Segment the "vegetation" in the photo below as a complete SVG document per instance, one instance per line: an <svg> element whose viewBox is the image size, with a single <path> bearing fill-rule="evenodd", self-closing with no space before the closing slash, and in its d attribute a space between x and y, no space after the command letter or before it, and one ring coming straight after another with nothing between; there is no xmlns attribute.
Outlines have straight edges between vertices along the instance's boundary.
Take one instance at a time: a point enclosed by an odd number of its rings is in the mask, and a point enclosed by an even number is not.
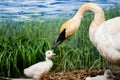
<svg viewBox="0 0 120 80"><path fill-rule="evenodd" d="M51 48L53 44L56 40L59 34L59 29L63 23L67 20L67 18L61 17L62 18L48 19L44 19L36 20L25 22L18 22L9 20L5 21L2 21L0 24L0 76L11 77L21 77L22 74L23 76L23 69L33 64L43 60L45 59L45 57L44 53ZM86 14L81 24L80 28L78 31L73 37L68 40L67 40L54 50L54 51L57 55L54 59L53 57L54 65L52 72L53 71L66 71L80 69L90 69L88 70L95 69L99 69L112 68L113 65L112 65L102 58L94 47L89 40L88 34L89 26L93 18L93 14ZM105 12L106 18L107 19L118 16L120 16L120 9L117 9L120 7L114 7L109 10Z"/></svg>

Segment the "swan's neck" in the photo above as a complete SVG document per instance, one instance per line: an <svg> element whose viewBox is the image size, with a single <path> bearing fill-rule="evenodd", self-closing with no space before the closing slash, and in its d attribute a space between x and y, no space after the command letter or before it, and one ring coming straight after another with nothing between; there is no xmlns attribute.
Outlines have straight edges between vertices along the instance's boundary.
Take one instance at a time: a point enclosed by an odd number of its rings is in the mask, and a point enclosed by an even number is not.
<svg viewBox="0 0 120 80"><path fill-rule="evenodd" d="M94 19L91 24L89 30L89 34L90 40L93 44L94 42L94 34L99 25L104 22L105 19L103 10L97 5L92 3L87 3L81 7L78 11L73 18L77 20L77 22L79 22L80 23L82 19L82 18L85 14L87 12L92 11L93 12L95 16L94 15Z"/></svg>

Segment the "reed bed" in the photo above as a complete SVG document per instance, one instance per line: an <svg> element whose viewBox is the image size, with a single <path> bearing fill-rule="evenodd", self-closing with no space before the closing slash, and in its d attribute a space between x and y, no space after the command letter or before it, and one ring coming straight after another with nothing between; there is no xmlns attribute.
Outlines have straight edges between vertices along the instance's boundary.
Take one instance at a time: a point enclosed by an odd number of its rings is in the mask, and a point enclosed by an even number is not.
<svg viewBox="0 0 120 80"><path fill-rule="evenodd" d="M0 76L9 77L19 77L23 76L23 69L27 67L40 61L41 61L45 60L45 56L44 53L51 48L53 44L56 40L59 34L59 29L61 26L68 18L60 17L61 18L47 19L43 19L35 20L24 22L18 22L10 20L7 20L0 22ZM88 70L95 69L104 69L109 68L113 69L114 66L105 60L101 57L96 49L91 43L89 40L88 32L89 28L89 26L93 18L93 14L90 13L85 15L84 18L81 23L80 28L76 34L68 40L67 40L60 45L60 46L53 50L56 54L57 54L55 58L53 58L54 64L54 68L53 66L52 72L61 71L66 71L84 69L90 69ZM113 7L106 11L105 10L106 19L109 19L113 17L120 16L120 11L119 7Z"/></svg>

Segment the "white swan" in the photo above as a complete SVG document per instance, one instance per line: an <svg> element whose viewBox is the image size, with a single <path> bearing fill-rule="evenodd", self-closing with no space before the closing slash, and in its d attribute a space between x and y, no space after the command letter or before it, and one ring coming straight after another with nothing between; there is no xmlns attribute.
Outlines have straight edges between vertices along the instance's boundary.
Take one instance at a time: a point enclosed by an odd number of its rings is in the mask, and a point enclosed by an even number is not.
<svg viewBox="0 0 120 80"><path fill-rule="evenodd" d="M57 41L56 42L53 46L52 48L55 48L56 47L66 39L73 35L78 29L80 24L83 17L86 12L91 11L93 12L95 16L94 15L94 19L91 24L89 30L89 36L90 40L97 49L99 52L105 59L114 64L120 66L120 17L113 18L106 21L105 20L104 13L101 7L100 8L97 4L91 3L87 3L80 7L80 8L76 14L69 20L63 24L60 30L60 34Z"/></svg>
<svg viewBox="0 0 120 80"><path fill-rule="evenodd" d="M105 70L104 75L98 75L94 77L88 77L84 80L115 80L115 77L110 70Z"/></svg>
<svg viewBox="0 0 120 80"><path fill-rule="evenodd" d="M55 54L51 51L46 51L45 56L46 54L46 61L40 62L29 67L25 69L24 70L24 74L29 77L32 77L36 80L40 80L43 75L48 73L52 67L53 65L53 63L51 59Z"/></svg>

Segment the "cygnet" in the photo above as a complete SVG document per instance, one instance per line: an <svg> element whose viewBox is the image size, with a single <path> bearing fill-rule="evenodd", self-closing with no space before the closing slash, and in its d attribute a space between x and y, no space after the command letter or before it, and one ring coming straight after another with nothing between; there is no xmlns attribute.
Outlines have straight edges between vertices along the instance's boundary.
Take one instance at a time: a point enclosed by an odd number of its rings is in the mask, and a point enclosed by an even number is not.
<svg viewBox="0 0 120 80"><path fill-rule="evenodd" d="M104 75L99 75L95 77L87 77L86 80L115 80L115 77L110 70L105 70Z"/></svg>
<svg viewBox="0 0 120 80"><path fill-rule="evenodd" d="M36 80L40 80L43 75L48 73L52 67L53 65L53 63L51 59L55 54L50 50L48 52L47 50L45 54L46 56L46 60L41 62L39 62L25 69L24 68L24 73L26 76L34 78Z"/></svg>

